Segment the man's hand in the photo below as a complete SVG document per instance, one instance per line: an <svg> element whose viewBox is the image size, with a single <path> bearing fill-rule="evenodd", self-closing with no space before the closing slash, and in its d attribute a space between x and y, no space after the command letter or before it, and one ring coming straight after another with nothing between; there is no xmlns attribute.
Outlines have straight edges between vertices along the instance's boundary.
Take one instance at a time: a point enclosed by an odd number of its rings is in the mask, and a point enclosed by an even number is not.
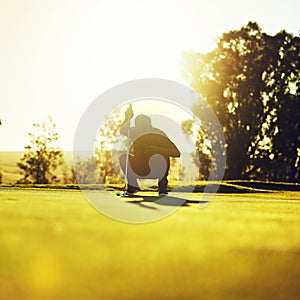
<svg viewBox="0 0 300 300"><path fill-rule="evenodd" d="M132 105L130 104L125 113L125 120L128 121L132 119L130 118L132 118L134 114L133 115Z"/></svg>

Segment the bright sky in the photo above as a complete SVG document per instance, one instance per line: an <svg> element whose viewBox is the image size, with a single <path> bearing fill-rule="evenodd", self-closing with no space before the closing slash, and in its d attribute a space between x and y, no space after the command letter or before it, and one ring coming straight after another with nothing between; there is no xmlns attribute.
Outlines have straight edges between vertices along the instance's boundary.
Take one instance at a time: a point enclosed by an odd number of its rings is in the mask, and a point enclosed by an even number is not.
<svg viewBox="0 0 300 300"><path fill-rule="evenodd" d="M191 50L206 53L215 47L217 38L224 32L239 28L250 21L256 21L268 34L274 34L283 29L295 34L299 33L300 27L299 22L300 0L275 1L271 0L253 0L249 1L233 0L177 0L123 0L0 0L0 34L1 38L0 59L0 97L1 105L0 116L3 124L0 128L0 151L23 150L28 141L27 135L32 129L32 123L46 120L49 115L53 117L61 137L61 146L66 150L72 150L75 129L84 110L92 101L107 89L128 80L149 77L164 78L184 82L181 74L182 66L182 51Z"/></svg>

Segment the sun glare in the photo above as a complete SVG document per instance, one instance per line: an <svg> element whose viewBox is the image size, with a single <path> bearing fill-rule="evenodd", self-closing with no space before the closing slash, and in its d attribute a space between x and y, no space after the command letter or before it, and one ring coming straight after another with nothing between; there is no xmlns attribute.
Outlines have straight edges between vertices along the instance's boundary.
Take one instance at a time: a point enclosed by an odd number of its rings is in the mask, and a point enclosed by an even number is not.
<svg viewBox="0 0 300 300"><path fill-rule="evenodd" d="M237 1L223 2L184 1L156 0L147 2L135 0L112 2L114 1L46 1L32 1L25 5L18 1L2 1L0 12L0 33L5 39L5 46L1 48L0 65L4 72L0 77L3 82L1 89L1 117L3 124L0 138L7 143L1 144L2 150L22 150L26 141L26 133L30 131L32 123L42 121L49 115L53 117L61 132L63 149L71 150L75 129L85 109L99 94L116 85L129 80L152 77L169 79L184 83L182 72L183 66L182 52L189 51L206 53L215 48L217 39L224 32L243 26L253 16L245 10L233 14L232 6L238 9ZM278 24L279 17L270 22L269 28L284 29L284 24ZM264 14L253 20L260 22L266 19ZM292 84L290 89L293 94L295 89ZM278 8L274 15L280 13ZM296 21L298 31L298 19Z"/></svg>

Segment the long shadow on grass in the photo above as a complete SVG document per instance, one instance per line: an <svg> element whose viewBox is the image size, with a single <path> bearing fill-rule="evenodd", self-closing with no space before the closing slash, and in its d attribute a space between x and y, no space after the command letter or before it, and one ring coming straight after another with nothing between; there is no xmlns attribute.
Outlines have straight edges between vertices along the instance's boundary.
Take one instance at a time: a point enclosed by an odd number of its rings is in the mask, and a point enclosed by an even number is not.
<svg viewBox="0 0 300 300"><path fill-rule="evenodd" d="M226 183L217 184L211 183L207 183L209 184L197 185L193 187L181 187L174 189L174 191L181 192L188 192L192 189L194 194L195 193L217 193L232 194L249 193L266 192L270 192L267 190L265 190L254 188L249 185L250 186L245 186Z"/></svg>
<svg viewBox="0 0 300 300"><path fill-rule="evenodd" d="M254 189L272 191L300 191L300 185L299 183L287 182L267 182L257 181L237 180L233 180L228 182L230 183L230 184L243 187Z"/></svg>
<svg viewBox="0 0 300 300"><path fill-rule="evenodd" d="M127 203L139 205L143 207L148 208L155 209L155 207L145 205L145 203L154 203L158 205L171 206L175 206L179 207L180 206L189 206L189 204L200 204L198 203L206 204L207 202L208 201L204 201L188 200L180 197L170 196L166 196L162 197L156 196L151 196L143 195L141 196L139 195L131 197L130 198L127 202Z"/></svg>

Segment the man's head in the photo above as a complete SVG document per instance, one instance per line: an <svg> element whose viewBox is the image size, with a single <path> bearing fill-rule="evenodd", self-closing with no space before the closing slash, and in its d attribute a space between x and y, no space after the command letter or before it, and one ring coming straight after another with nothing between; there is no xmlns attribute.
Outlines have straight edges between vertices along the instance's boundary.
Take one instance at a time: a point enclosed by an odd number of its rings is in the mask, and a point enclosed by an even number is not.
<svg viewBox="0 0 300 300"><path fill-rule="evenodd" d="M135 119L135 126L139 128L152 128L151 120L149 116L141 114L142 115L138 115Z"/></svg>

